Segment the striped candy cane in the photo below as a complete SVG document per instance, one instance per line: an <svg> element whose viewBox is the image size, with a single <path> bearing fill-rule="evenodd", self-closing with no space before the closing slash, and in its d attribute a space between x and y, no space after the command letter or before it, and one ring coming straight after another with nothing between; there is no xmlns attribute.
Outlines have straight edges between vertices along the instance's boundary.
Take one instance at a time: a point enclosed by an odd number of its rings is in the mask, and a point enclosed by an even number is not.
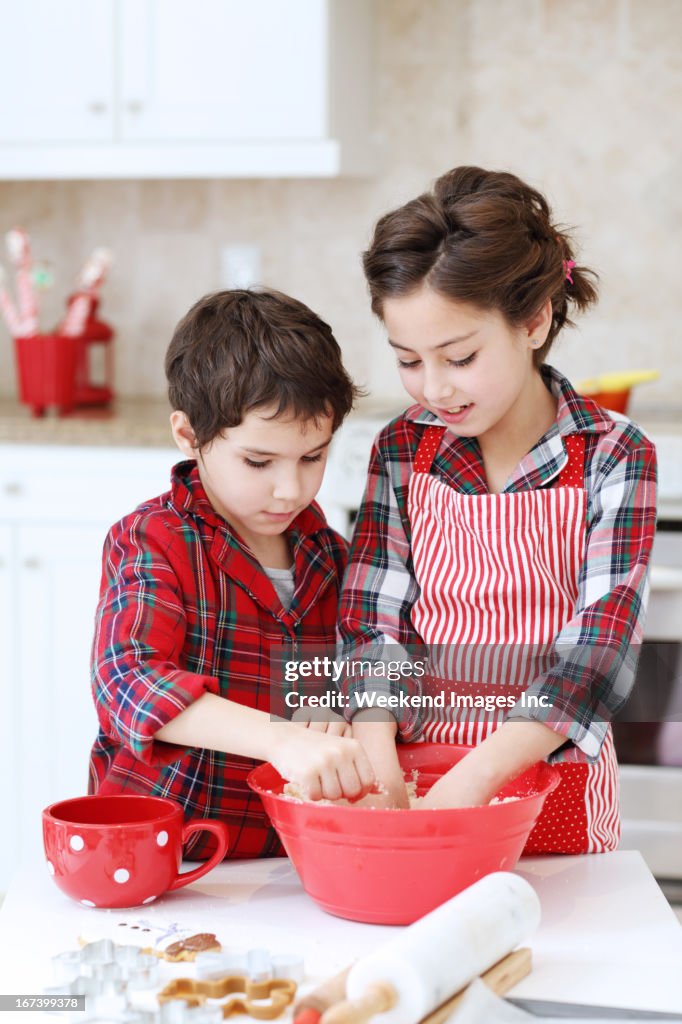
<svg viewBox="0 0 682 1024"><path fill-rule="evenodd" d="M29 237L26 231L20 228L14 228L6 233L6 245L9 258L16 270L16 284L18 305L21 322L21 334L26 335L33 335L38 331L39 317L39 309L32 278L32 257Z"/></svg>
<svg viewBox="0 0 682 1024"><path fill-rule="evenodd" d="M5 286L6 274L4 268L0 267L0 309L9 331L13 337L18 337L22 336L22 324L16 308Z"/></svg>

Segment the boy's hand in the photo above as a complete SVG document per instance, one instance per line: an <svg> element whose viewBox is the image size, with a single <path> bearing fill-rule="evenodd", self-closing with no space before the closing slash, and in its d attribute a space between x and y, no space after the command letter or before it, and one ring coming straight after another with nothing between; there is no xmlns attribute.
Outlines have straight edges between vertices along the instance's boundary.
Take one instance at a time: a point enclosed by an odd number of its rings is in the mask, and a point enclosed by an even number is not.
<svg viewBox="0 0 682 1024"><path fill-rule="evenodd" d="M371 796L371 806L392 809L409 809L409 799L402 771L398 759L395 741L397 726L395 719L387 711L383 720L377 720L377 710L358 712L353 719L353 738L358 740L368 755L377 779L378 793Z"/></svg>
<svg viewBox="0 0 682 1024"><path fill-rule="evenodd" d="M375 775L367 755L359 743L355 739L329 734L324 734L287 723L276 726L278 733L275 749L271 752L270 759L273 765L286 780L296 782L312 800L322 799L335 800L343 797L353 800L361 797L375 785Z"/></svg>
<svg viewBox="0 0 682 1024"><path fill-rule="evenodd" d="M329 735L352 737L352 728L350 723L346 722L344 718L327 709L304 706L297 709L291 717L291 722L317 732L331 734Z"/></svg>

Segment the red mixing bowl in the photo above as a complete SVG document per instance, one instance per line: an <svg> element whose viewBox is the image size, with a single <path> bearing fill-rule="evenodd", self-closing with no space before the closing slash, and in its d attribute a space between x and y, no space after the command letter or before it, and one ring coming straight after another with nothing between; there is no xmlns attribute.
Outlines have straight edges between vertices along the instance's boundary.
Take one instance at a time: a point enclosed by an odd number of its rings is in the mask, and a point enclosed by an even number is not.
<svg viewBox="0 0 682 1024"><path fill-rule="evenodd" d="M265 763L250 772L248 783L259 796L308 894L329 914L367 923L402 925L412 923L486 874L501 870L512 871L548 795L561 781L558 771L541 761L501 789L499 797L519 797L513 801L472 808L404 811L328 805L294 801L282 795L284 781L273 766ZM417 793L422 796L435 781L467 753L470 748L426 743L398 747L399 758L408 780L414 768L418 770Z"/></svg>

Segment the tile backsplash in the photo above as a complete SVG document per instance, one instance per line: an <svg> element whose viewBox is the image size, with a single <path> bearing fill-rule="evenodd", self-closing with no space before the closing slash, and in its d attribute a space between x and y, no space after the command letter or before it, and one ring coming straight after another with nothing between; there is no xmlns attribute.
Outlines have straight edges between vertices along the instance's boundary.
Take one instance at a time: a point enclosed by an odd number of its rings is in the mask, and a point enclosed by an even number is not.
<svg viewBox="0 0 682 1024"><path fill-rule="evenodd" d="M682 408L682 360L678 357L682 130L682 61L677 43L682 31L682 5L676 0L367 0L376 4L374 124L382 151L382 169L374 179L0 183L0 230L22 223L32 234L36 256L51 260L57 281L46 301L45 325L56 319L82 260L95 245L108 245L117 260L104 294L102 313L116 328L117 389L125 396L164 394L163 355L175 323L196 298L220 286L220 248L227 244L253 244L262 249L262 280L307 302L333 325L352 373L381 400L399 401L402 394L390 353L370 312L359 259L377 216L427 187L437 174L461 162L516 171L549 194L558 221L572 226L584 261L601 274L601 304L559 341L552 361L575 379L608 370L655 366L664 374L659 382L642 388L635 404ZM3 325L0 349L0 396L16 393L11 347Z"/></svg>

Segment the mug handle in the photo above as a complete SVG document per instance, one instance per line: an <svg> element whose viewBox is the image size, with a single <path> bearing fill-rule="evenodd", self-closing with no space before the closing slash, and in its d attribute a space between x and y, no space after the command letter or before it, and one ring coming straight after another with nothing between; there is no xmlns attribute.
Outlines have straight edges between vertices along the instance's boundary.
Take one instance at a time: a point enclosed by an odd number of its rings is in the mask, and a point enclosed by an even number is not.
<svg viewBox="0 0 682 1024"><path fill-rule="evenodd" d="M183 827L182 838L183 846L190 835L198 831L206 830L213 833L217 842L217 849L210 859L200 865L196 869L177 875L169 887L170 892L193 882L207 873L223 859L227 851L229 839L226 825L222 822L215 820L197 818L188 820Z"/></svg>

